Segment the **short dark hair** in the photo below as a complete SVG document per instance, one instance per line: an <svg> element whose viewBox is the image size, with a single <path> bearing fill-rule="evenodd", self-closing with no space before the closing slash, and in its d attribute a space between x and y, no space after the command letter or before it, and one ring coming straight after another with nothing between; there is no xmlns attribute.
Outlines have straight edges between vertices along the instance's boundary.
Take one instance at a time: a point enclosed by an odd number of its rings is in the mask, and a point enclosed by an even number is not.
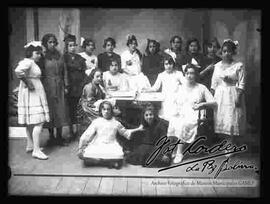
<svg viewBox="0 0 270 204"><path fill-rule="evenodd" d="M31 58L33 56L33 52L35 51L39 51L42 52L42 47L40 46L35 46L32 45L28 46L25 50L25 57L27 58Z"/></svg>
<svg viewBox="0 0 270 204"><path fill-rule="evenodd" d="M109 37L104 40L103 48L105 48L107 43L107 42L111 42L111 43L115 48L116 46L116 41L111 37Z"/></svg>
<svg viewBox="0 0 270 204"><path fill-rule="evenodd" d="M48 48L48 44L47 43L50 38L54 38L56 47L58 45L58 41L55 35L51 33L48 33L46 34L42 37L42 45L47 49Z"/></svg>
<svg viewBox="0 0 270 204"><path fill-rule="evenodd" d="M215 36L214 38L213 38L210 40L206 40L204 43L204 51L207 55L207 48L211 46L215 43L216 44L218 49L222 48L221 47L220 44Z"/></svg>
<svg viewBox="0 0 270 204"><path fill-rule="evenodd" d="M132 41L135 41L136 46L138 46L137 37L136 39L135 35L132 35L128 36L128 37L126 45L129 46L129 44L132 44Z"/></svg>
<svg viewBox="0 0 270 204"><path fill-rule="evenodd" d="M144 116L144 115L146 111L150 111L152 112L154 116L154 120L156 120L158 117L158 113L156 108L153 103L149 102L143 106L142 114L141 118L142 116L141 122L144 127L147 127L148 125L149 124L145 121Z"/></svg>
<svg viewBox="0 0 270 204"><path fill-rule="evenodd" d="M237 52L236 51L237 47L233 41L226 41L222 44L221 51L225 45L230 51L231 49L232 52L234 56Z"/></svg>
<svg viewBox="0 0 270 204"><path fill-rule="evenodd" d="M114 114L113 109L113 105L108 101L104 101L100 103L102 104L99 105L99 116L102 116L102 109L105 104L109 105L111 109L111 115L113 118Z"/></svg>
<svg viewBox="0 0 270 204"><path fill-rule="evenodd" d="M186 67L184 69L184 73L185 75L188 70L189 69L193 69L195 71L196 81L198 78L199 74L199 70L198 66L194 65L195 64L188 63Z"/></svg>
<svg viewBox="0 0 270 204"><path fill-rule="evenodd" d="M147 39L147 43L146 50L145 49L146 54L149 54L149 47L150 43L153 43L156 47L156 49L155 54L159 52L160 50L160 43L155 40L149 39Z"/></svg>
<svg viewBox="0 0 270 204"><path fill-rule="evenodd" d="M87 38L83 41L82 45L82 49L83 47L85 50L86 46L88 46L90 42L93 44L95 50L96 46L95 48L95 43L91 38Z"/></svg>
<svg viewBox="0 0 270 204"><path fill-rule="evenodd" d="M166 60L167 61L168 61L169 64L173 64L174 69L176 64L175 62L173 58L171 58L173 57L168 54L164 54L162 61L163 67Z"/></svg>
<svg viewBox="0 0 270 204"><path fill-rule="evenodd" d="M176 35L172 37L171 36L170 43L174 42L174 41L177 37L181 42L182 44L182 38L180 36Z"/></svg>
<svg viewBox="0 0 270 204"><path fill-rule="evenodd" d="M189 47L192 42L196 42L198 47L198 51L202 50L201 49L201 46L199 40L197 38L193 37L189 39L188 40L186 44L186 47L185 48L186 52L189 52Z"/></svg>

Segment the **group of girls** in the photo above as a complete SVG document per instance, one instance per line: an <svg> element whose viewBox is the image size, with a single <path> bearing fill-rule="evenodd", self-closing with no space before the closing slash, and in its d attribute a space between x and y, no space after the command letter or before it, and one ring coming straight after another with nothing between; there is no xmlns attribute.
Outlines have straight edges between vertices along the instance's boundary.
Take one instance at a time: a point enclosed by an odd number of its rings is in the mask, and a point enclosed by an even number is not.
<svg viewBox="0 0 270 204"><path fill-rule="evenodd" d="M69 141L62 138L62 127L66 125L70 127L71 139L76 138L77 127L72 126L80 121L88 126L79 139L79 157L91 164L96 164L102 161L108 162L110 167L121 168L124 157L129 163L144 165L147 158L155 146L155 142L162 136L175 137L186 143L192 143L197 135L198 123L198 114L201 109L206 109L207 117L213 118L213 128L216 134L224 136L231 141L235 137L243 134L245 119L244 91L245 85L245 71L243 63L235 61L233 57L237 51L237 43L231 40L225 40L221 47L216 39L205 44L206 54L202 54L199 42L195 37L187 41L185 51L182 51L182 38L178 36L173 36L170 41L170 48L160 51L160 44L155 40L148 39L146 51L143 55L138 49L138 41L134 35L128 35L127 44L128 49L119 55L114 52L116 45L114 38L105 38L103 46L106 52L94 56L95 42L89 38L85 39L82 44L83 52L76 54L76 36L68 35L64 38L65 48L63 56L56 48L58 39L52 34L46 34L42 39L42 46L36 42L32 42L26 45L26 58L20 62L15 71L17 75L21 80L18 97L18 120L20 124L25 124L27 132L27 152L32 152L32 156L39 159L48 159L39 146L39 138L44 122L48 126L50 134L49 144L67 145ZM127 123L121 116L121 111L109 93L114 91L156 92L161 91L164 97L160 111L156 110L153 104L148 104L143 111L141 126L135 127ZM181 143L172 154L161 155L156 158L156 166L168 165L181 162L183 158ZM131 143L120 142L118 138L122 136ZM56 138L53 134L56 126ZM132 143L131 148L125 146ZM126 147L130 151L123 151ZM218 56L218 50L222 53Z"/></svg>

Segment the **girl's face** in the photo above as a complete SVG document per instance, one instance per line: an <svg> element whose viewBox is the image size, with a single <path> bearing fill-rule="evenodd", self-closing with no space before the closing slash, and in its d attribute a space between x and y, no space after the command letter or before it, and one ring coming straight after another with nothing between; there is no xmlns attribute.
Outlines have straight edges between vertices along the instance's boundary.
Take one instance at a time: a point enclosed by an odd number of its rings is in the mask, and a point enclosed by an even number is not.
<svg viewBox="0 0 270 204"><path fill-rule="evenodd" d="M167 73L171 73L173 70L173 64L170 64L168 60L165 60L164 62L164 66L165 70Z"/></svg>
<svg viewBox="0 0 270 204"><path fill-rule="evenodd" d="M33 51L31 59L32 59L36 62L38 62L41 57L41 51Z"/></svg>
<svg viewBox="0 0 270 204"><path fill-rule="evenodd" d="M93 78L93 82L96 84L100 84L102 80L102 73L98 71L96 71Z"/></svg>
<svg viewBox="0 0 270 204"><path fill-rule="evenodd" d="M91 55L93 52L95 48L94 43L93 42L89 42L89 43L90 44L86 45L85 50L85 52Z"/></svg>
<svg viewBox="0 0 270 204"><path fill-rule="evenodd" d="M137 47L136 41L134 39L128 46L131 52L134 52Z"/></svg>
<svg viewBox="0 0 270 204"><path fill-rule="evenodd" d="M113 61L110 66L110 72L113 76L114 75L118 73L118 66L117 62Z"/></svg>
<svg viewBox="0 0 270 204"><path fill-rule="evenodd" d="M108 41L106 44L105 48L106 52L111 53L112 53L114 49L114 44L113 46L112 42Z"/></svg>
<svg viewBox="0 0 270 204"><path fill-rule="evenodd" d="M150 42L149 45L149 51L152 55L153 54L156 52L156 46L154 42Z"/></svg>
<svg viewBox="0 0 270 204"><path fill-rule="evenodd" d="M211 55L215 55L217 53L218 49L217 45L215 44L217 43L213 43L207 46L207 53Z"/></svg>
<svg viewBox="0 0 270 204"><path fill-rule="evenodd" d="M145 111L144 115L144 119L148 124L152 124L154 120L154 113L150 110L146 110L148 111Z"/></svg>
<svg viewBox="0 0 270 204"><path fill-rule="evenodd" d="M228 61L228 60L232 60L233 55L233 51L226 46L223 46L222 51L222 59Z"/></svg>
<svg viewBox="0 0 270 204"><path fill-rule="evenodd" d="M195 42L191 42L189 46L189 52L193 54L197 53L198 51L198 46L197 42L193 41Z"/></svg>
<svg viewBox="0 0 270 204"><path fill-rule="evenodd" d="M104 104L101 110L102 116L106 119L111 119L112 117L112 113L111 106L107 104Z"/></svg>
<svg viewBox="0 0 270 204"><path fill-rule="evenodd" d="M171 42L171 46L172 50L177 50L181 49L182 43L180 39L179 38L175 38L173 42Z"/></svg>
<svg viewBox="0 0 270 204"><path fill-rule="evenodd" d="M185 76L187 80L187 81L191 82L195 82L196 78L196 74L194 69L192 68L188 68L185 74Z"/></svg>
<svg viewBox="0 0 270 204"><path fill-rule="evenodd" d="M68 46L67 44L68 49L68 53L70 53L74 54L76 50L76 46L77 46L75 42L68 42Z"/></svg>
<svg viewBox="0 0 270 204"><path fill-rule="evenodd" d="M56 46L56 41L54 37L50 37L47 42L47 43L48 50L54 50Z"/></svg>

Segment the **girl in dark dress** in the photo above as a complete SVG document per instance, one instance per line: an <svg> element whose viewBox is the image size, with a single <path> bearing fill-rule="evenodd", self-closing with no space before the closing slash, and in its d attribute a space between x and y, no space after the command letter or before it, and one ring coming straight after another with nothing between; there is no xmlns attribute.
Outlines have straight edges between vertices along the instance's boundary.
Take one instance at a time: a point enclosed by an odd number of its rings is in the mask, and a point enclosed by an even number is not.
<svg viewBox="0 0 270 204"><path fill-rule="evenodd" d="M149 162L150 157L157 148L156 144L158 140L165 136L166 136L169 123L165 120L158 117L154 106L149 102L144 109L142 119L143 130L139 132L134 133L131 137L131 141L133 144L133 148L126 158L127 162L134 165L141 165L145 167L159 167L166 166L170 165L171 161L171 153L167 153L165 154L159 153L153 162ZM173 136L171 139L175 139Z"/></svg>
<svg viewBox="0 0 270 204"><path fill-rule="evenodd" d="M218 38L214 38L210 41L207 41L205 44L205 55L203 59L203 65L202 70L200 73L200 83L204 84L210 91L211 84L211 81L214 69L214 64L222 60L217 54L218 50L220 50L220 45L217 39Z"/></svg>
<svg viewBox="0 0 270 204"><path fill-rule="evenodd" d="M105 49L105 52L98 55L98 68L102 70L102 72L108 71L111 63L111 59L113 59L117 60L117 62L121 70L121 59L120 55L119 55L114 52L113 51L116 46L116 42L113 38L109 37L104 40L103 48Z"/></svg>
<svg viewBox="0 0 270 204"><path fill-rule="evenodd" d="M183 56L182 62L182 70L186 69L183 66L184 66L188 64L192 64L197 65L201 70L203 66L203 55L204 54L200 53L201 49L201 47L198 39L196 38L190 38L187 42L185 50L186 52Z"/></svg>
<svg viewBox="0 0 270 204"><path fill-rule="evenodd" d="M59 145L67 145L66 141L62 137L62 127L69 124L67 106L65 99L65 95L66 87L64 78L67 76L66 70L64 64L63 56L60 53L56 48L58 42L55 35L48 33L43 36L42 40L42 44L45 48L45 52L41 62L42 62L41 69L42 67L42 80L46 93L48 103L50 112L50 122L46 124L49 128L50 138L47 144L52 145L56 144ZM54 136L54 129L56 126L56 139Z"/></svg>
<svg viewBox="0 0 270 204"><path fill-rule="evenodd" d="M147 39L147 46L145 52L145 53L142 58L142 71L148 78L152 87L157 78L157 75L163 71L162 58L161 54L159 54L160 48L160 44L155 40Z"/></svg>
<svg viewBox="0 0 270 204"><path fill-rule="evenodd" d="M68 91L67 95L68 101L71 124L77 124L76 125L76 130L78 130L78 124L76 111L77 109L77 105L81 96L84 84L86 79L85 80L86 74L85 75L86 66L85 59L78 54L75 53L76 41L76 37L73 35L68 34L64 39L65 45L64 60L67 71L67 85ZM76 138L76 134L73 130L73 126L72 125L70 126L71 134L71 140Z"/></svg>

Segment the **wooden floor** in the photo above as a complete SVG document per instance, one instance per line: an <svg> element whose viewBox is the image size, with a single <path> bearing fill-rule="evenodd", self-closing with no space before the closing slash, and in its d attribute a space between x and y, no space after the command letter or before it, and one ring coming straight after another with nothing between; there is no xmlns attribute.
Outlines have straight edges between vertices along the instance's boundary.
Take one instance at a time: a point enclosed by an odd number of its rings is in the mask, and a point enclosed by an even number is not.
<svg viewBox="0 0 270 204"><path fill-rule="evenodd" d="M32 174L36 171L43 172L39 167L46 168L46 164L33 159L24 152L25 144L24 138L22 141L11 140L9 144L10 158L9 163L14 170L19 170L31 173L21 174L14 172L8 182L8 195L13 196L43 195L44 196L136 196L140 197L144 196L185 197L227 197L256 198L260 197L260 187L259 178L256 179L257 184L250 187L244 186L237 186L201 185L186 185L195 182L211 183L212 179L207 178L181 177L171 178L173 177L161 177L155 176L151 177L135 176L96 175L90 174L64 175L54 174L45 175ZM73 156L66 151L76 147L71 146L68 148L57 148L50 153L51 158L45 162L48 166L55 161L53 166L57 166L57 161L64 161L68 158L69 163L78 161L77 158L73 160ZM79 170L83 172L77 163L73 171L77 172ZM52 170L60 171L59 168ZM240 179L237 175L235 180Z"/></svg>
<svg viewBox="0 0 270 204"><path fill-rule="evenodd" d="M51 177L43 176L12 176L9 181L8 188L9 195L24 195L69 196L152 196L195 197L235 197L254 198L259 197L259 187L227 187L205 186L188 186L181 184L182 179L158 178L139 178L125 177L121 178L117 177L59 177L49 176ZM192 181L192 179L184 179L185 182ZM205 178L203 180L207 182Z"/></svg>

